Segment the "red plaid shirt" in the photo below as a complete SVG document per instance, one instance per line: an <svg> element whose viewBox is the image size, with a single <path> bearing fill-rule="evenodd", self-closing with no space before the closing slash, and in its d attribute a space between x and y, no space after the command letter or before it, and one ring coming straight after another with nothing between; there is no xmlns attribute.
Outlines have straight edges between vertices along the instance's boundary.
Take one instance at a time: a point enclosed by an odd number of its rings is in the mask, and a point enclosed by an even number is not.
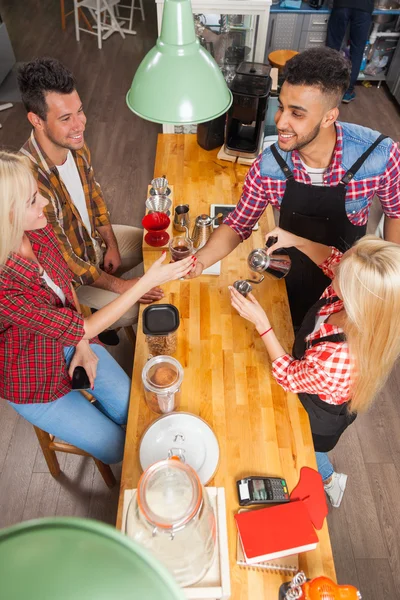
<svg viewBox="0 0 400 600"><path fill-rule="evenodd" d="M324 341L306 350L304 357L300 360L294 359L290 354L286 354L276 359L273 363L273 374L278 383L286 390L298 393L304 393L317 394L324 401L331 404L341 404L349 400L351 383L350 376L351 371L349 350L347 342L335 342ZM319 329L305 338L307 343L329 335L343 333L343 329L328 323L322 323ZM332 268L340 262L342 254L333 247L331 256L320 266L326 275L332 279L335 277ZM338 312L343 309L343 302L341 300L325 305L319 310L318 315L325 316ZM331 284L323 293L322 298L334 297L336 295Z"/></svg>
<svg viewBox="0 0 400 600"><path fill-rule="evenodd" d="M400 218L400 153L398 145L393 142L390 152L390 156L384 173L359 180L352 179L346 187L346 204L352 201L361 200L362 207L358 212L348 209L348 218L355 225L364 225L368 220L370 207L375 193L379 197L384 213L391 218ZM253 228L263 213L269 203L279 210L286 187L286 179L279 179L261 176L260 171L261 154L254 162L247 175L244 183L242 195L236 207L223 222L228 225L244 240L250 236ZM336 123L337 140L331 163L324 174L324 186L336 186L347 172L342 164L343 150L343 131L340 123ZM294 179L298 182L311 185L311 179L302 162L298 151L294 150L291 154Z"/></svg>
<svg viewBox="0 0 400 600"><path fill-rule="evenodd" d="M72 274L62 257L55 235L49 225L45 228L27 233L32 245L33 250L41 265L50 277L62 290L66 297L66 305L63 307L61 300L39 275L39 264L12 253L4 268L0 270L0 397L15 403L41 403L53 401L71 391L71 386L63 351L63 346L76 346L84 334L83 317L76 312L70 287L72 279Z"/></svg>

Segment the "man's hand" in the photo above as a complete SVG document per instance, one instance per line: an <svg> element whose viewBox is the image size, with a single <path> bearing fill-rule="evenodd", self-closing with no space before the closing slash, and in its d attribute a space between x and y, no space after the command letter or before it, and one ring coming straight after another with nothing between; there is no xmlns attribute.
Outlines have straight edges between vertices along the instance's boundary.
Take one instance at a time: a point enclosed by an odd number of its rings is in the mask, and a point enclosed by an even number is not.
<svg viewBox="0 0 400 600"><path fill-rule="evenodd" d="M141 297L137 302L144 304L151 304L151 303L162 299L164 296L163 290L159 287L154 287ZM128 280L120 280L124 285L122 291L119 293L122 293L133 286L138 282L140 278L138 277Z"/></svg>
<svg viewBox="0 0 400 600"><path fill-rule="evenodd" d="M111 274L115 273L121 264L121 257L117 246L113 246L111 247L107 247L103 260L103 270L107 273Z"/></svg>
<svg viewBox="0 0 400 600"><path fill-rule="evenodd" d="M190 279L195 278L201 275L204 269L204 264L199 260L195 260L195 265L192 271L183 278L188 279Z"/></svg>
<svg viewBox="0 0 400 600"><path fill-rule="evenodd" d="M94 383L96 378L98 358L91 348L88 340L83 340L77 344L74 355L69 366L68 375L72 379L74 369L78 366L82 366L85 370L89 378L91 389L94 389Z"/></svg>

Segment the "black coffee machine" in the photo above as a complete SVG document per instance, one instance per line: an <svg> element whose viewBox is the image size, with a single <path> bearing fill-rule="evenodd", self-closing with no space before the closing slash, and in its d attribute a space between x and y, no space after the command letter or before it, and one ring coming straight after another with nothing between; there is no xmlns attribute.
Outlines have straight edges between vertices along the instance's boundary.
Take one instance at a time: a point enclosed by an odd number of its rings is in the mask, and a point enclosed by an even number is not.
<svg viewBox="0 0 400 600"><path fill-rule="evenodd" d="M233 96L233 103L228 112L225 127L225 138L224 151L230 155L246 158L256 158L261 150L264 134L264 126L269 96L271 89L272 81L270 76L271 66L263 63L247 62L242 62L237 69L236 74L230 86Z"/></svg>

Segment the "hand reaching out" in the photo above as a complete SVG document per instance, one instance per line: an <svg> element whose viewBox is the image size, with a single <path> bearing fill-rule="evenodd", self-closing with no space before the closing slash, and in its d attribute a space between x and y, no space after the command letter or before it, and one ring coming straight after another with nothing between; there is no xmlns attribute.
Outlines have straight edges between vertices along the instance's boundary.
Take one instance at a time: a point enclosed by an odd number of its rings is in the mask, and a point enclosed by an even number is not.
<svg viewBox="0 0 400 600"><path fill-rule="evenodd" d="M197 261L196 257L190 256L180 261L164 264L166 256L166 252L163 252L160 258L155 261L142 278L142 282L149 285L149 290L165 283L178 279L187 275L194 269Z"/></svg>
<svg viewBox="0 0 400 600"><path fill-rule="evenodd" d="M259 332L267 330L270 326L269 320L265 312L254 296L250 293L246 298L230 285L229 289L231 293L231 304L238 312L240 316L253 323Z"/></svg>

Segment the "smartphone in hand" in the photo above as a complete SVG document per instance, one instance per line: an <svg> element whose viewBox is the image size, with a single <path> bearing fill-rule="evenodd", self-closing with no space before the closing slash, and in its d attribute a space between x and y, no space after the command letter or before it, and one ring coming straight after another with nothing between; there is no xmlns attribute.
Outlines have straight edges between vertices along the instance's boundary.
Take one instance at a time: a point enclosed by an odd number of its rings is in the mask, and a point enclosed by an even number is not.
<svg viewBox="0 0 400 600"><path fill-rule="evenodd" d="M86 390L91 388L90 382L87 374L85 370L82 366L78 366L73 370L72 381L72 390Z"/></svg>

